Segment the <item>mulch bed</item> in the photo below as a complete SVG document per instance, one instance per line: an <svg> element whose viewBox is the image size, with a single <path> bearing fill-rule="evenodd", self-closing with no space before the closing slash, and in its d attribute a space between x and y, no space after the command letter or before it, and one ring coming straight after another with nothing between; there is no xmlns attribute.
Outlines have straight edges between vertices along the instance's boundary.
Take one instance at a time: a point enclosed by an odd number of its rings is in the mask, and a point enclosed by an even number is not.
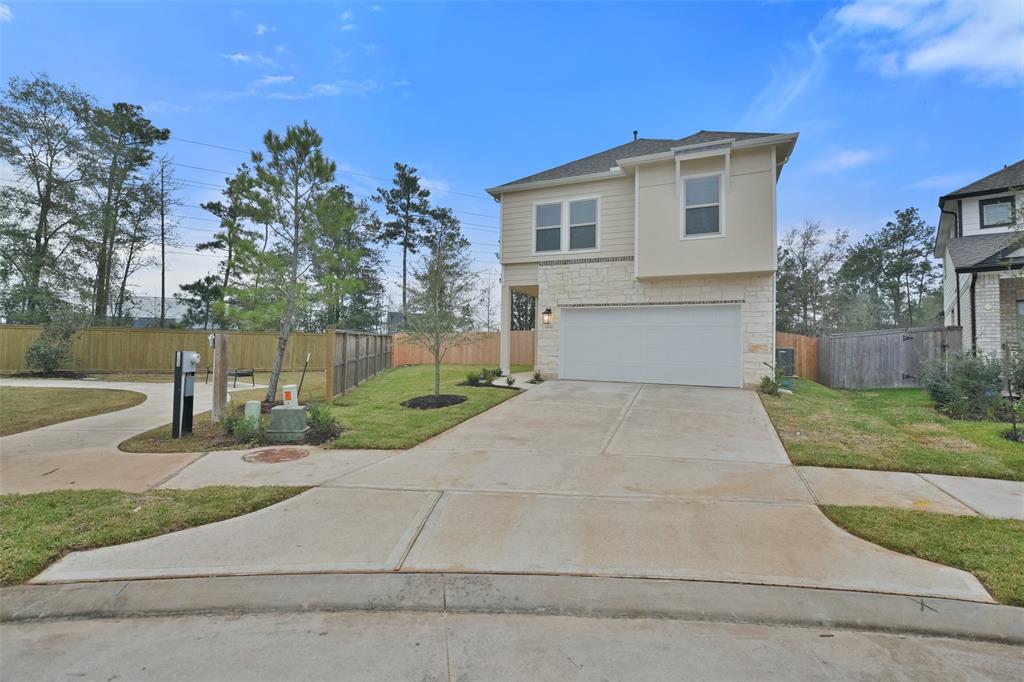
<svg viewBox="0 0 1024 682"><path fill-rule="evenodd" d="M497 388L506 389L521 390L517 385L509 385L505 383L494 384L490 383L482 383L472 384L466 380L458 383L455 385L461 386L485 388Z"/></svg>
<svg viewBox="0 0 1024 682"><path fill-rule="evenodd" d="M424 410L441 408L459 404L467 400L466 396L450 394L442 394L437 396L433 395L429 395L412 398L401 403L402 406L410 408Z"/></svg>

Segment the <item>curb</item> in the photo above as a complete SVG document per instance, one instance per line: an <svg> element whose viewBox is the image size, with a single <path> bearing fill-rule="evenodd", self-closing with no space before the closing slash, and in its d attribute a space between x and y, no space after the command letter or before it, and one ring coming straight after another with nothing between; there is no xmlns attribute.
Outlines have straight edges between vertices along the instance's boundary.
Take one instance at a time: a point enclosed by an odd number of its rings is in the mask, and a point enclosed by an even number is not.
<svg viewBox="0 0 1024 682"><path fill-rule="evenodd" d="M0 622L20 623L44 619L72 619L195 614L325 611L413 611L469 613L570 615L582 617L649 618L750 623L901 633L1024 644L1024 610L1014 607L948 599L807 588L654 579L527 575L366 573L360 574L269 575L28 585L0 588Z"/></svg>

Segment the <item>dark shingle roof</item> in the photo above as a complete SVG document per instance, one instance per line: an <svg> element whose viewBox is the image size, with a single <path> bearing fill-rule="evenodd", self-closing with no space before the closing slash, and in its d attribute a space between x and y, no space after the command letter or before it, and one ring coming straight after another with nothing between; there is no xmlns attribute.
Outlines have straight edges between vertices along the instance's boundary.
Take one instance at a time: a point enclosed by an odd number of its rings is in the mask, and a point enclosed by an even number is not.
<svg viewBox="0 0 1024 682"><path fill-rule="evenodd" d="M944 196L944 199L970 194L999 191L1007 188L1024 186L1024 159L1006 167Z"/></svg>
<svg viewBox="0 0 1024 682"><path fill-rule="evenodd" d="M703 131L678 139L657 139L641 138L568 163L503 184L499 187L510 187L526 183L575 177L608 171L617 165L617 160L665 152L677 147L712 142L719 140L734 139L738 141L777 135L778 133Z"/></svg>
<svg viewBox="0 0 1024 682"><path fill-rule="evenodd" d="M1024 236L1017 232L973 235L953 239L948 242L948 249L955 269L959 270L989 266L997 266L1001 264L1009 253L1024 246Z"/></svg>

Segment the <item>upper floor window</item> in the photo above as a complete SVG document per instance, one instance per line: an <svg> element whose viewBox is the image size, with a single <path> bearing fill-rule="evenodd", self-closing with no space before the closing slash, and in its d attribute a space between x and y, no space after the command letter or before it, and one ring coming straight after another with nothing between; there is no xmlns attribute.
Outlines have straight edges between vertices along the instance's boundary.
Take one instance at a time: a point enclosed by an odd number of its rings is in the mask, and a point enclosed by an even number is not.
<svg viewBox="0 0 1024 682"><path fill-rule="evenodd" d="M721 174L683 178L683 237L716 235L721 233Z"/></svg>
<svg viewBox="0 0 1024 682"><path fill-rule="evenodd" d="M548 251L561 251L561 243L562 203L539 204L535 206L536 220L536 243L535 247L537 252Z"/></svg>
<svg viewBox="0 0 1024 682"><path fill-rule="evenodd" d="M598 248L598 198L589 198L576 200L535 204L535 253L594 249ZM568 217L568 224L564 222Z"/></svg>
<svg viewBox="0 0 1024 682"><path fill-rule="evenodd" d="M1002 198L984 199L979 201L980 217L980 228L1005 227L1011 225L1014 206L1014 197L1000 197Z"/></svg>
<svg viewBox="0 0 1024 682"><path fill-rule="evenodd" d="M569 250L597 248L597 199L588 199L569 202Z"/></svg>

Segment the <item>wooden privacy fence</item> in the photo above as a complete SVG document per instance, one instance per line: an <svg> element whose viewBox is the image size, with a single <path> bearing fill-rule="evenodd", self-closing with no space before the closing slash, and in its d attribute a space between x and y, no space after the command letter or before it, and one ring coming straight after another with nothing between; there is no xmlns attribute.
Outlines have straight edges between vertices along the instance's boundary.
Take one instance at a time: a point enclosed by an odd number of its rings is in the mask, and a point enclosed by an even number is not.
<svg viewBox="0 0 1024 682"><path fill-rule="evenodd" d="M329 329L323 335L324 342L324 357L333 359L325 368L325 395L330 399L345 392L380 372L392 366L392 339L390 335Z"/></svg>
<svg viewBox="0 0 1024 682"><path fill-rule="evenodd" d="M92 373L173 371L175 350L193 350L200 353L202 370L212 366L212 351L208 343L209 330L138 329L119 327L92 327L76 333L71 341L72 370ZM229 365L267 371L271 368L275 357L278 336L277 332L241 331L224 331L231 337ZM0 325L0 370L11 371L26 370L25 353L30 343L38 337L42 328L35 325ZM310 367L318 369L325 367L323 334L294 332L290 335L283 366L287 370L300 370L303 366L307 353L311 353Z"/></svg>
<svg viewBox="0 0 1024 682"><path fill-rule="evenodd" d="M499 332L480 332L472 336L465 344L449 349L442 360L446 364L463 364L498 367L499 361ZM400 333L394 336L393 366L424 364L434 363L433 357L426 348L410 340L407 335ZM512 331L510 341L510 363L534 366L534 331Z"/></svg>
<svg viewBox="0 0 1024 682"><path fill-rule="evenodd" d="M818 382L830 387L853 389L915 387L919 385L921 370L929 361L940 358L946 351L961 352L961 338L960 327L928 327L835 334L820 338L818 346Z"/></svg>
<svg viewBox="0 0 1024 682"><path fill-rule="evenodd" d="M794 348L794 375L813 381L818 381L818 338L799 334L784 332L776 332L776 348Z"/></svg>

